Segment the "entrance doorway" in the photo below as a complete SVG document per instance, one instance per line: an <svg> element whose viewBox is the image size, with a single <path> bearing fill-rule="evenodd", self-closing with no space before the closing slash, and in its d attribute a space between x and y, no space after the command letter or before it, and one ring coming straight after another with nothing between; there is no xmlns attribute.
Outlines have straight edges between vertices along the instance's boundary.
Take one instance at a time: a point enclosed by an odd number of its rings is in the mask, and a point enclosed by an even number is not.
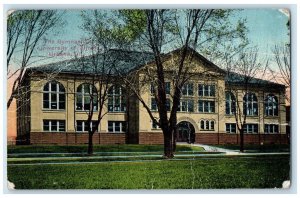
<svg viewBox="0 0 300 198"><path fill-rule="evenodd" d="M183 122L178 123L177 128L177 142L181 142L194 143L195 141L195 129L193 125L189 122L185 121L181 121Z"/></svg>

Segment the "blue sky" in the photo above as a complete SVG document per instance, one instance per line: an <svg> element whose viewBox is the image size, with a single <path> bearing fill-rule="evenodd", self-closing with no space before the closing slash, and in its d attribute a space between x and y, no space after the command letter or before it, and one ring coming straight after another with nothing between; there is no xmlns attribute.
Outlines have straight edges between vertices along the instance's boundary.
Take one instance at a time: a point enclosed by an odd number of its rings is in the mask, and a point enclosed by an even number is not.
<svg viewBox="0 0 300 198"><path fill-rule="evenodd" d="M286 24L288 20L288 17L277 9L247 9L240 11L238 17L239 17L248 19L246 25L249 30L248 38L252 45L257 46L260 50L260 56L270 55L271 51L270 49L276 44L283 44L289 42L289 37L287 28ZM82 23L80 14L81 10L67 10L63 18L65 20L65 24L57 29L59 32L54 35L50 33L46 38L52 41L47 43L43 43L38 47L61 47L63 46L67 48L64 52L68 52L60 56L55 56L55 52L59 52L59 50L52 50L46 49L42 50L41 48L37 51L39 55L48 56L54 56L53 58L47 59L43 61L39 61L33 65L44 64L49 62L53 62L65 59L71 59L74 54L74 50L71 50L71 47L75 44L62 44L58 41L64 41L68 42L70 41L79 40L85 37L84 32L80 27ZM237 20L237 18L232 18L233 22Z"/></svg>
<svg viewBox="0 0 300 198"><path fill-rule="evenodd" d="M288 17L277 9L250 9L242 11L242 17L246 17L247 21L247 25L249 29L249 33L248 37L251 42L256 45L262 50L267 50L271 45L271 48L275 44L283 44L289 41L288 31L286 26L288 19Z"/></svg>

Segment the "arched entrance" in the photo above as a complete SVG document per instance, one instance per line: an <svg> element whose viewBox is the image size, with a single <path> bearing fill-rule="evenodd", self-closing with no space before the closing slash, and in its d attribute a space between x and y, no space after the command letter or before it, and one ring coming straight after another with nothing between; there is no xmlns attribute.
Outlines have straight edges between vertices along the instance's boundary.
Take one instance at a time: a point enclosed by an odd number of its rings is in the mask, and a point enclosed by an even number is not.
<svg viewBox="0 0 300 198"><path fill-rule="evenodd" d="M193 125L189 122L185 121L181 121L183 122L178 123L177 128L177 142L181 142L194 143L195 141L195 129Z"/></svg>

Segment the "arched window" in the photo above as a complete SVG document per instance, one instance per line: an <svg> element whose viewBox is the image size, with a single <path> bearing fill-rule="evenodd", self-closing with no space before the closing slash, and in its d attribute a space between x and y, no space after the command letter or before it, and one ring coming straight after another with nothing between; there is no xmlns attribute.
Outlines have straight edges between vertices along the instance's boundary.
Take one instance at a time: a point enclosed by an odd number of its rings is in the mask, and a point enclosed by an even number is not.
<svg viewBox="0 0 300 198"><path fill-rule="evenodd" d="M265 101L265 115L270 116L278 116L278 101L277 97L272 94L270 94L266 96Z"/></svg>
<svg viewBox="0 0 300 198"><path fill-rule="evenodd" d="M206 124L205 129L208 130L210 126L210 121L206 120Z"/></svg>
<svg viewBox="0 0 300 198"><path fill-rule="evenodd" d="M126 111L126 102L124 93L125 93L124 89L120 86L113 86L109 88L108 93L108 111L111 112L122 112Z"/></svg>
<svg viewBox="0 0 300 198"><path fill-rule="evenodd" d="M252 116L257 116L258 114L258 107L257 98L255 94L253 93L249 93L245 94L245 95L243 99L243 104L244 114Z"/></svg>
<svg viewBox="0 0 300 198"><path fill-rule="evenodd" d="M55 81L51 81L51 82L46 83L44 87L43 88L43 107L44 109L59 110L65 109L65 89L61 83Z"/></svg>
<svg viewBox="0 0 300 198"><path fill-rule="evenodd" d="M203 130L214 130L215 122L214 120L201 120L200 123L200 129Z"/></svg>
<svg viewBox="0 0 300 198"><path fill-rule="evenodd" d="M236 101L235 97L232 92L226 91L225 95L226 99L226 113L227 115L231 115L235 114L236 110Z"/></svg>
<svg viewBox="0 0 300 198"><path fill-rule="evenodd" d="M204 130L205 128L205 121L203 120L201 120L200 125L201 130Z"/></svg>
<svg viewBox="0 0 300 198"><path fill-rule="evenodd" d="M97 111L98 106L97 99L97 89L92 85L87 83L83 83L85 84L81 84L77 89L76 98L76 110L81 110L85 111L90 110L90 106L92 102L93 107L93 111Z"/></svg>
<svg viewBox="0 0 300 198"><path fill-rule="evenodd" d="M210 121L210 130L214 130L214 121Z"/></svg>

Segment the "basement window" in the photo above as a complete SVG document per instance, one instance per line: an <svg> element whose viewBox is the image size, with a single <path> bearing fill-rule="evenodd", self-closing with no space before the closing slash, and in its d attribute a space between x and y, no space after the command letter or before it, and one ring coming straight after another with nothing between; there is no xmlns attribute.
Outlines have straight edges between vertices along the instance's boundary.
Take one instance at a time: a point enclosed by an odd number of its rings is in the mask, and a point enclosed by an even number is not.
<svg viewBox="0 0 300 198"><path fill-rule="evenodd" d="M43 131L48 132L64 132L65 130L65 120L43 120Z"/></svg>
<svg viewBox="0 0 300 198"><path fill-rule="evenodd" d="M121 132L126 132L126 122L122 121L108 121L108 132L120 133Z"/></svg>

